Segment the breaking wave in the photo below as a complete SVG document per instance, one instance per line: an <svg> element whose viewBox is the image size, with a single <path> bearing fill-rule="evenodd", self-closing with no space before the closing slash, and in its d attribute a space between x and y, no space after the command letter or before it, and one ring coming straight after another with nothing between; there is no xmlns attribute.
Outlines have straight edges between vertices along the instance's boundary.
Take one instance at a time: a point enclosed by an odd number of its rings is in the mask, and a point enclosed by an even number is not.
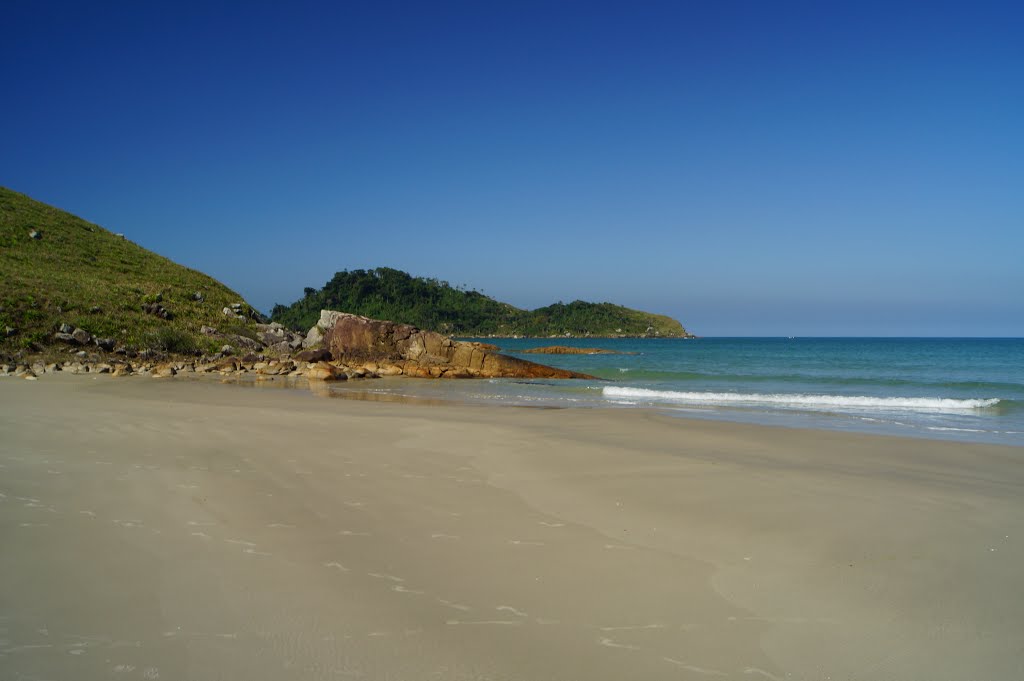
<svg viewBox="0 0 1024 681"><path fill-rule="evenodd" d="M940 412L963 412L993 407L1001 401L996 398L963 399L918 397L884 397L804 394L778 394L702 392L686 392L612 386L604 386L602 395L607 398L641 400L710 406L770 405L780 407L811 409L871 409Z"/></svg>

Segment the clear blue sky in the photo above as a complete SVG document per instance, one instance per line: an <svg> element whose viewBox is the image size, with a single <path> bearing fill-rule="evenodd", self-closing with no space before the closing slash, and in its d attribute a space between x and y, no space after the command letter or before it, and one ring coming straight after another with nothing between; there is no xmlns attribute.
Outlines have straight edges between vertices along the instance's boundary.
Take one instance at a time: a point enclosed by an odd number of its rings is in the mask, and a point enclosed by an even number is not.
<svg viewBox="0 0 1024 681"><path fill-rule="evenodd" d="M262 310L300 297L305 286L321 287L337 270L389 266L465 285L524 308L579 299L613 302L670 314L701 335L1024 335L1024 2L518 2L300 3L264 2L5 2L3 5L0 183L80 215L225 282Z"/></svg>

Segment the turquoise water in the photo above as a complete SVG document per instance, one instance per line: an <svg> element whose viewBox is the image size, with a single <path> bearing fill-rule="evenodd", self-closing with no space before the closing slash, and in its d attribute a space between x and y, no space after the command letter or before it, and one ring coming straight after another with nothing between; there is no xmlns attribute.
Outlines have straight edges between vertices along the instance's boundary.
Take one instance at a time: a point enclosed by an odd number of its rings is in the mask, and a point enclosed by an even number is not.
<svg viewBox="0 0 1024 681"><path fill-rule="evenodd" d="M411 389L474 401L539 406L653 408L678 415L792 426L866 431L912 436L1024 445L1024 339L705 338L692 340L632 339L494 339L504 353L601 377L604 381L433 381ZM554 344L601 348L629 354L605 355L536 355L519 353L524 349Z"/></svg>

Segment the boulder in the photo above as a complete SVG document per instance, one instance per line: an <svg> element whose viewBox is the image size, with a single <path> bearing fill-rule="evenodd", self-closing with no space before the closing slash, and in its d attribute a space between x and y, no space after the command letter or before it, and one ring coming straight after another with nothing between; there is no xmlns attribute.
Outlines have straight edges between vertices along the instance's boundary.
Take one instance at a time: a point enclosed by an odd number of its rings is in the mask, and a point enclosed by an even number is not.
<svg viewBox="0 0 1024 681"><path fill-rule="evenodd" d="M84 345L90 343L92 339L92 335L88 332L80 328L76 328L71 334L75 342Z"/></svg>
<svg viewBox="0 0 1024 681"><path fill-rule="evenodd" d="M151 314L166 320L170 320L174 317L168 310L158 303L154 302L155 303L147 303L142 305L142 310L148 314Z"/></svg>
<svg viewBox="0 0 1024 681"><path fill-rule="evenodd" d="M467 369L451 373L454 378L468 376L530 378L576 378L591 379L595 377L547 366L496 353L478 343L454 341L435 332L421 330L411 325L371 319L351 314L324 310L321 314L320 326L325 328L324 344L335 359L351 365L365 365L372 362L391 364L401 366L403 375L421 377L440 377L452 370ZM325 320L330 321L330 326L324 326Z"/></svg>
<svg viewBox="0 0 1024 681"><path fill-rule="evenodd" d="M284 334L280 332L268 331L257 331L257 339L265 345L269 346L285 340Z"/></svg>
<svg viewBox="0 0 1024 681"><path fill-rule="evenodd" d="M133 369L130 364L124 363L116 363L112 365L111 376L117 377L129 375L133 373Z"/></svg>
<svg viewBox="0 0 1024 681"><path fill-rule="evenodd" d="M268 354L276 356L289 356L293 349L291 345L286 341L282 341L272 345L268 345L266 349Z"/></svg>
<svg viewBox="0 0 1024 681"><path fill-rule="evenodd" d="M164 364L156 367L151 373L152 377L157 378L163 378L175 376L177 372L173 366L169 364Z"/></svg>
<svg viewBox="0 0 1024 681"><path fill-rule="evenodd" d="M308 348L318 345L323 342L323 333L321 328L318 325L311 328L302 342L302 346Z"/></svg>
<svg viewBox="0 0 1024 681"><path fill-rule="evenodd" d="M615 354L637 354L635 353L625 353L612 350L596 348L583 348L564 346L547 346L543 347L533 348L518 351L524 354L572 354L576 355Z"/></svg>
<svg viewBox="0 0 1024 681"><path fill-rule="evenodd" d="M334 359L331 354L327 349L319 349L315 350L305 350L296 354L294 360L314 363L324 361L328 362Z"/></svg>
<svg viewBox="0 0 1024 681"><path fill-rule="evenodd" d="M109 338L95 338L94 342L100 349L108 352L113 351L115 344L115 339Z"/></svg>
<svg viewBox="0 0 1024 681"><path fill-rule="evenodd" d="M310 366L306 371L306 378L310 380L321 380L325 381L332 380L343 380L347 379L347 374L333 365L326 362L318 362Z"/></svg>
<svg viewBox="0 0 1024 681"><path fill-rule="evenodd" d="M259 363L254 366L256 373L262 375L273 376L290 373L294 368L294 364L290 361L281 362L273 361L269 363Z"/></svg>
<svg viewBox="0 0 1024 681"><path fill-rule="evenodd" d="M403 374L404 372L403 368L393 364L385 363L382 364L372 363L367 365L367 367L373 367L372 372L379 376L398 376Z"/></svg>

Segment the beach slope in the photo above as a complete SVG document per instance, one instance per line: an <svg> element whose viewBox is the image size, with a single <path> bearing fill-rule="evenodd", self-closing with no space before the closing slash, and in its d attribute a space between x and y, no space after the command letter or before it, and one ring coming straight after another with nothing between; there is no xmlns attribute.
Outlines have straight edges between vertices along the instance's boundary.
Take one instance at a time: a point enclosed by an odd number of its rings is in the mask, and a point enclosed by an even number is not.
<svg viewBox="0 0 1024 681"><path fill-rule="evenodd" d="M1024 450L1007 448L673 419L637 410L551 410L394 404L320 398L297 390L251 389L197 381L55 375L39 381L0 380L0 678L49 679L726 679L1007 679L1024 677L1024 617L1019 576L1024 570Z"/></svg>

